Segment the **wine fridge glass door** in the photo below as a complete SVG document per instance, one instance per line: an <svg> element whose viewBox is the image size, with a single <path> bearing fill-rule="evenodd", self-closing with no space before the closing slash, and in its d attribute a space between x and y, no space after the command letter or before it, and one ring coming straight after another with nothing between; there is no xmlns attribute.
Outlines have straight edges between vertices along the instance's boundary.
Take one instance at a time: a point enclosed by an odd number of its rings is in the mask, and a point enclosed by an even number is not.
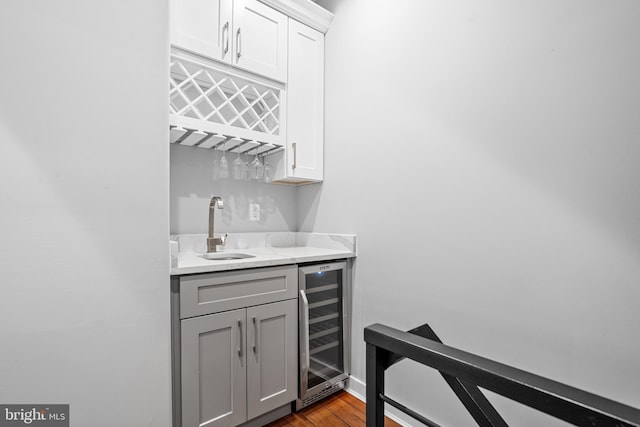
<svg viewBox="0 0 640 427"><path fill-rule="evenodd" d="M346 262L300 267L300 288L301 332L300 336L301 358L300 362L301 370L301 398L318 393L346 377L345 362L345 350L349 344L346 340L347 336L345 329L345 292Z"/></svg>

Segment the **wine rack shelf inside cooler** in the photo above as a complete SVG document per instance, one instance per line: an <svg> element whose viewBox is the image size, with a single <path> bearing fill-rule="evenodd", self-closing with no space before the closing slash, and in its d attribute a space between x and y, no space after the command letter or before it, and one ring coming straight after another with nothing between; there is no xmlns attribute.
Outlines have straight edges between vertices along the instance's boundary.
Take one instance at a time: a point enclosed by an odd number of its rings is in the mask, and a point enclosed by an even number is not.
<svg viewBox="0 0 640 427"><path fill-rule="evenodd" d="M309 300L309 354L313 360L311 368L312 372L319 377L326 378L335 373L336 367L331 364L332 355L323 353L341 346L342 327L341 322L341 310L340 285L336 283L321 283L317 286L311 287L306 290Z"/></svg>

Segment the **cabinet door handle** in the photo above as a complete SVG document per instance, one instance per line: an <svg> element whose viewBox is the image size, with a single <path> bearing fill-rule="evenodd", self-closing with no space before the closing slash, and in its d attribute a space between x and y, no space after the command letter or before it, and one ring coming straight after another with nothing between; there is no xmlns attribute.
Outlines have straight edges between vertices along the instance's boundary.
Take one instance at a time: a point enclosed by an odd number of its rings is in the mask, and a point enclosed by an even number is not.
<svg viewBox="0 0 640 427"><path fill-rule="evenodd" d="M260 343L260 323L258 318L254 317L253 316L252 320L254 327L254 343L253 350L254 354L258 355Z"/></svg>
<svg viewBox="0 0 640 427"><path fill-rule="evenodd" d="M239 319L238 322L239 333L238 348L238 355L241 359L242 357L242 343L243 339L242 328L242 323Z"/></svg>
<svg viewBox="0 0 640 427"><path fill-rule="evenodd" d="M293 142L295 143L292 143L293 159L292 169L295 169L297 166L297 143Z"/></svg>
<svg viewBox="0 0 640 427"><path fill-rule="evenodd" d="M228 52L229 48L229 22L227 21L223 27L223 31L222 34L224 47L223 52L223 59Z"/></svg>
<svg viewBox="0 0 640 427"><path fill-rule="evenodd" d="M237 59L238 61L241 56L241 30L242 29L238 28L236 34L236 43Z"/></svg>

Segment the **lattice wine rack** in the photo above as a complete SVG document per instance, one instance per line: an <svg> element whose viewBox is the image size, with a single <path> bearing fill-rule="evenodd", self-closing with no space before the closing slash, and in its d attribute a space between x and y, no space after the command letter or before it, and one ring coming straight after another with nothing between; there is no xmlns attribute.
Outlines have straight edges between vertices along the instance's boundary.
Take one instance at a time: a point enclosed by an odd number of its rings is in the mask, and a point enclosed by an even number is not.
<svg viewBox="0 0 640 427"><path fill-rule="evenodd" d="M223 150L233 150L261 155L283 149L282 118L284 90L274 85L230 72L227 67L173 49L170 65L170 142L182 145Z"/></svg>

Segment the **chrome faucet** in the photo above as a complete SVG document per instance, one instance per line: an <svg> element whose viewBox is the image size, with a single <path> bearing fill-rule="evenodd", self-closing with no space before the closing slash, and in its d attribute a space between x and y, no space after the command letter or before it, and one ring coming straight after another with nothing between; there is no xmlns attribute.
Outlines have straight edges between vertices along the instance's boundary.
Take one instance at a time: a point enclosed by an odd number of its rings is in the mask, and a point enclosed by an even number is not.
<svg viewBox="0 0 640 427"><path fill-rule="evenodd" d="M211 199L209 207L209 234L207 240L207 253L217 252L217 245L224 245L228 234L218 237L219 238L214 237L214 214L216 205L220 209L224 209L224 204L222 198L214 195Z"/></svg>

